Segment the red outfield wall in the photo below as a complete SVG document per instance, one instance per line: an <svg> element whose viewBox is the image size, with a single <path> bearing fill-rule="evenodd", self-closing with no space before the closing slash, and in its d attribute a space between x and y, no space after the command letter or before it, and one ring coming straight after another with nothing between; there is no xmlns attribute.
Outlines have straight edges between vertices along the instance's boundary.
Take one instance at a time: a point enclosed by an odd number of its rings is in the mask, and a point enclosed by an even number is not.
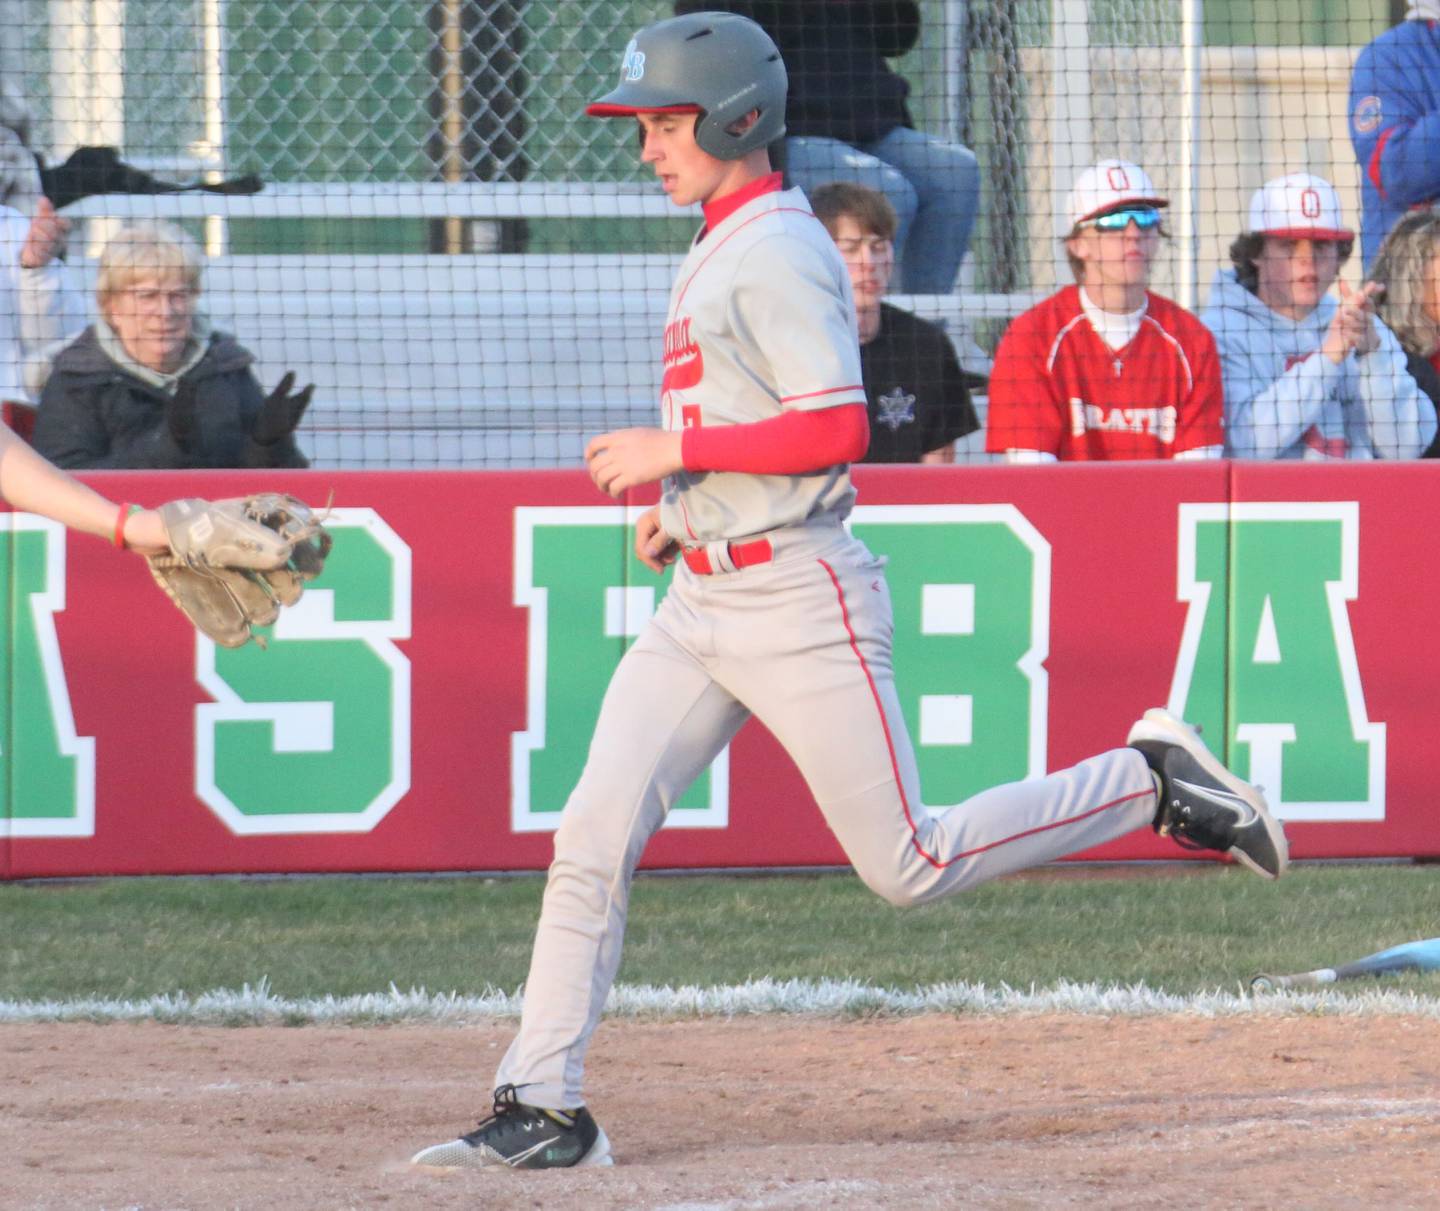
<svg viewBox="0 0 1440 1211"><path fill-rule="evenodd" d="M607 672L655 602L656 581L629 557L626 516L577 473L305 473L108 474L86 477L114 498L146 502L276 487L321 503L334 492L337 544L330 568L263 650L215 651L159 594L140 560L14 514L0 516L8 553L0 862L3 877L136 873L543 869L558 808L582 758ZM952 802L992 781L1041 773L1119 743L1141 709L1170 702L1279 802L1297 857L1440 855L1440 821L1422 773L1440 667L1428 610L1440 587L1432 536L1440 479L1432 466L1222 464L858 469L857 530L889 559L897 619L896 662L929 803ZM788 758L752 723L648 849L647 867L826 865L845 861ZM1172 845L1140 833L1085 856L1107 858L1177 857Z"/></svg>

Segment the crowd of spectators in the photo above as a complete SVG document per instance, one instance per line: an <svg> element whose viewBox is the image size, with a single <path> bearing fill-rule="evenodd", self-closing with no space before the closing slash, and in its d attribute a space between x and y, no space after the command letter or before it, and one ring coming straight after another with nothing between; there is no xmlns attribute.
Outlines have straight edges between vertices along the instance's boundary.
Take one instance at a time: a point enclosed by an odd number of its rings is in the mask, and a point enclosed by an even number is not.
<svg viewBox="0 0 1440 1211"><path fill-rule="evenodd" d="M1247 224L1230 245L1231 266L1217 271L1199 319L1148 289L1149 270L1164 230L1160 211L1166 204L1140 165L1110 159L1081 172L1068 199L1065 245L1076 282L1015 319L999 343L990 379L987 449L1012 461L1175 458L1338 459L1412 458L1436 453L1440 308L1436 212L1426 209L1405 216L1382 245L1370 278L1354 288L1338 277L1356 242L1332 184L1315 174L1294 173L1265 182L1249 199Z"/></svg>
<svg viewBox="0 0 1440 1211"><path fill-rule="evenodd" d="M1360 51L1351 80L1350 130L1361 173L1363 280L1354 286L1340 277L1356 243L1332 183L1312 173L1293 173L1265 182L1249 200L1248 222L1230 246L1230 266L1217 271L1198 319L1147 287L1162 236L1164 201L1140 165L1109 159L1080 173L1069 196L1063 240L1075 283L1014 319L999 341L989 381L986 449L1011 462L1151 458L1391 459L1440 456L1436 417L1440 397L1440 0L1411 0L1405 19Z"/></svg>
<svg viewBox="0 0 1440 1211"><path fill-rule="evenodd" d="M64 257L71 224L57 213L52 191L63 189L62 200L120 189L155 193L172 189L109 155L71 158L81 171L46 179L42 160L32 148L29 104L9 82L0 82L0 401L27 409L22 430L49 461L65 469L294 468L309 466L293 435L314 390L293 391L293 374L266 396L251 368L254 358L234 338L211 329L200 306L204 256L185 230L166 222L136 222L118 228L102 248L92 316ZM252 192L248 177L235 192ZM79 151L110 153L112 148L86 148Z"/></svg>
<svg viewBox="0 0 1440 1211"><path fill-rule="evenodd" d="M1197 317L1149 288L1163 240L1166 201L1143 167L1116 157L1080 172L1068 196L1062 242L1075 282L1014 319L999 340L987 380L962 368L943 329L883 300L892 287L913 295L952 291L978 209L979 167L970 150L916 130L907 103L909 85L890 63L917 44L921 7L907 0L673 0L676 14L718 8L751 17L770 33L788 66L787 135L770 150L828 228L850 272L871 422L870 462L953 462L955 442L981 428L970 390L988 386L985 449L1008 462L1171 458L1390 459L1440 455L1440 0L1412 0L1405 20L1361 50L1352 75L1349 125L1360 174L1362 277L1354 286L1343 275L1356 242L1333 184L1310 172L1289 173L1259 187ZM68 226L42 188L24 98L0 83L0 398L38 401L33 440L40 451L65 468L304 467L294 434L312 391L293 392L293 375L267 396L254 375L251 355L232 337L209 330L201 305L202 257L185 232L164 223L131 224L105 245L91 322L64 260Z"/></svg>

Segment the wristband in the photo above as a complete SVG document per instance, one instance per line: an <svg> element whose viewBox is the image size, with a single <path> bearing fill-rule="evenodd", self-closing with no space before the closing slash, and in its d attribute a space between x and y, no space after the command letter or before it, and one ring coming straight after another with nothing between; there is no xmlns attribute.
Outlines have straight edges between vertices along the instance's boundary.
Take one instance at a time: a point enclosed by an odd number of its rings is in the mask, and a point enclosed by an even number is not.
<svg viewBox="0 0 1440 1211"><path fill-rule="evenodd" d="M139 504L120 503L118 510L113 539L114 546L123 550L126 546L123 533L125 524L129 517L141 511Z"/></svg>

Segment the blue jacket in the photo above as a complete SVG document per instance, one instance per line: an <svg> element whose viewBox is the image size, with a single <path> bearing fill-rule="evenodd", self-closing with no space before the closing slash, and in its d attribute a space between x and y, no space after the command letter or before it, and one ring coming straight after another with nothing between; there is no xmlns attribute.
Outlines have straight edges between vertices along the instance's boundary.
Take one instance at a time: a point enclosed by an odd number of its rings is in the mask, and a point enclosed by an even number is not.
<svg viewBox="0 0 1440 1211"><path fill-rule="evenodd" d="M1407 358L1393 333L1376 319L1381 348L1363 356L1349 353L1338 366L1319 350L1339 303L1327 296L1311 314L1298 322L1281 316L1238 282L1233 269L1217 270L1201 319L1215 336L1220 356L1225 402L1226 455L1239 458L1418 458L1438 431L1435 409L1407 369Z"/></svg>
<svg viewBox="0 0 1440 1211"><path fill-rule="evenodd" d="M1385 235L1402 213L1411 207L1440 200L1440 22L1411 19L1385 32L1361 50L1352 75L1350 95L1350 130L1362 177L1362 247L1364 264L1368 269Z"/></svg>

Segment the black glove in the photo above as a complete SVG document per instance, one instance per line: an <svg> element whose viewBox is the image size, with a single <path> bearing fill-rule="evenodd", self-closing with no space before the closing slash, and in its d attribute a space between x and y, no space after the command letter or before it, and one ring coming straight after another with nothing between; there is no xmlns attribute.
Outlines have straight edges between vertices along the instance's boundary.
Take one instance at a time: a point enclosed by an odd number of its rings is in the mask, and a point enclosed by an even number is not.
<svg viewBox="0 0 1440 1211"><path fill-rule="evenodd" d="M188 452L194 447L198 433L197 398L197 388L193 379L182 378L178 384L175 392L166 407L165 418L171 437L180 450Z"/></svg>
<svg viewBox="0 0 1440 1211"><path fill-rule="evenodd" d="M295 381L295 373L287 372L278 385L263 401L251 430L252 439L260 446L269 446L292 433L309 405L314 389L313 382L294 395L290 393Z"/></svg>

